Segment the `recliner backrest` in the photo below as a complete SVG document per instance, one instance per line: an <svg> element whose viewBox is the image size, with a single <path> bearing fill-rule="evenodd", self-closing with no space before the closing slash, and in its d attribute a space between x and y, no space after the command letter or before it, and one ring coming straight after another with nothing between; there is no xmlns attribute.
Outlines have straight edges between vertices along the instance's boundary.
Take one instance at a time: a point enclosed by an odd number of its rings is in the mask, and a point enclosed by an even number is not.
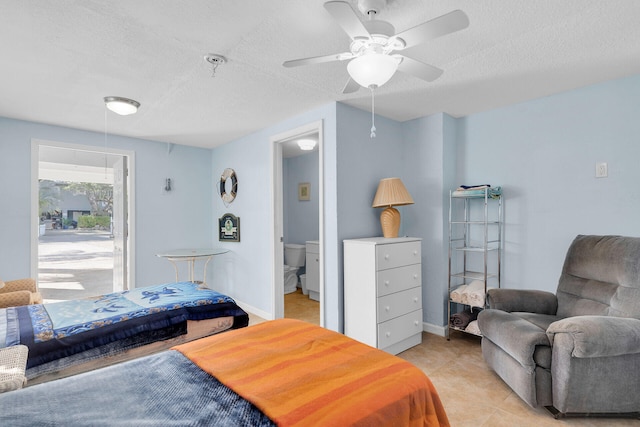
<svg viewBox="0 0 640 427"><path fill-rule="evenodd" d="M558 316L567 317L581 315L604 315L620 317L630 317L640 319L640 237L578 235L569 247L557 289L558 307Z"/></svg>

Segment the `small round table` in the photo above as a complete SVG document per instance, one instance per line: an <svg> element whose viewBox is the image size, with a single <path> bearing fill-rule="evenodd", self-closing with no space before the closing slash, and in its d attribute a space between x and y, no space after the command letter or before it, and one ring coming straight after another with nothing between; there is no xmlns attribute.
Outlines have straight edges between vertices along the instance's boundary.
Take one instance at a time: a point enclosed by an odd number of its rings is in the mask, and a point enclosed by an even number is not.
<svg viewBox="0 0 640 427"><path fill-rule="evenodd" d="M189 280L190 282L206 284L206 277L207 265L213 256L220 255L229 252L229 249L219 248L202 248L200 249L182 249L169 251L156 254L157 257L164 258L170 261L174 267L176 275L176 282L179 281L178 267L176 262L188 262ZM194 272L195 268L195 262L199 259L206 259L203 271L203 281L196 281Z"/></svg>

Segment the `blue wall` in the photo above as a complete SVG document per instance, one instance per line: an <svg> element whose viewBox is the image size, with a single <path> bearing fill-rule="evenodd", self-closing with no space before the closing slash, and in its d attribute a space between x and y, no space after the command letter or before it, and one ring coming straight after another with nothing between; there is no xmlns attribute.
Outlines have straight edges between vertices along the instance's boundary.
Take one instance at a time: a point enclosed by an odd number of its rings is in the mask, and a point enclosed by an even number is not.
<svg viewBox="0 0 640 427"><path fill-rule="evenodd" d="M461 118L438 114L402 123L376 117L377 139L369 139L370 113L340 104L328 104L212 150L176 146L167 154L167 144L110 135L112 147L136 151L137 261L137 285L164 282L174 274L168 263L155 257L157 251L181 247L224 245L232 252L213 261L209 281L217 288L261 311L270 312L274 300L271 294L273 221L270 137L318 120L323 120L325 286L325 326L342 330L342 240L380 235L379 210L370 207L379 179L399 175L417 203L401 208L402 222L401 234L423 238L424 321L436 330L446 324L448 191L463 183L486 183L503 186L505 197L505 251L503 270L503 287L555 290L567 247L577 233L640 235L640 191L639 187L640 129L640 76L634 76ZM0 273L4 278L21 277L29 273L30 199L30 138L102 146L102 134L0 118L0 178L5 184L0 191ZM227 208L215 192L220 173L227 167L235 168L239 181L238 198ZM218 243L217 218L229 211L241 217L241 243ZM609 164L609 178L594 178L595 163L603 161ZM169 175L177 188L171 195L164 195L160 187Z"/></svg>
<svg viewBox="0 0 640 427"><path fill-rule="evenodd" d="M640 153L640 75L603 83L532 101L458 119L458 177L460 183L487 183L504 186L506 223L503 280L505 288L530 288L555 291L567 248L577 234L616 234L640 236L640 169L639 165ZM608 162L609 178L595 178L595 162Z"/></svg>
<svg viewBox="0 0 640 427"><path fill-rule="evenodd" d="M335 174L331 171L335 166L335 113L335 104L329 104L216 148L212 150L212 172L216 177L226 168L233 168L237 173L239 185L237 197L231 205L225 206L219 197L215 197L212 203L213 209L213 218L218 218L228 211L241 218L241 241L237 243L233 242L218 242L217 233L213 235L214 245L228 248L231 252L225 256L225 266L216 272L215 286L221 291L231 295L261 315L269 315L275 302L271 289L273 250L274 219L272 201L272 164L270 138L289 130L321 120L324 128L325 171L324 188L330 194L335 185ZM329 289L325 294L328 307L335 307L337 296L337 289ZM328 271L335 271L337 259L332 256L325 256L325 265ZM325 201L325 210L331 210L335 204L331 196L326 196ZM325 238L325 250L331 251L328 247L335 246L335 239ZM337 324L337 314L333 312L326 322Z"/></svg>
<svg viewBox="0 0 640 427"><path fill-rule="evenodd" d="M173 268L167 261L157 258L154 254L166 250L189 247L209 247L213 228L210 214L213 186L211 181L210 150L175 145L169 153L166 144L138 139L108 135L108 147L135 152L136 179L135 184L135 206L137 217L134 224L136 243L135 255L136 265L134 286L143 286L174 281L175 275ZM0 277L7 279L30 277L30 256L31 232L31 224L31 139L36 139L88 146L96 146L99 151L104 148L104 134L4 118L0 118L0 179L4 184L0 190ZM171 177L176 189L169 194L162 191L164 180Z"/></svg>
<svg viewBox="0 0 640 427"><path fill-rule="evenodd" d="M284 229L284 243L305 244L306 240L319 240L319 153L318 150L283 160L283 195L284 211L283 215ZM307 202L298 199L298 185L303 182L310 183L310 198Z"/></svg>

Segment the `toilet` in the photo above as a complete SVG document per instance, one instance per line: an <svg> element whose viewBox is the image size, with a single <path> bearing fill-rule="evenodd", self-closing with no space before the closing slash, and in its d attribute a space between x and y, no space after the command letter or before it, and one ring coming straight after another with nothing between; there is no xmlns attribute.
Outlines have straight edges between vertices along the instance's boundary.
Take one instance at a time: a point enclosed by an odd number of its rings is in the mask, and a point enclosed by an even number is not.
<svg viewBox="0 0 640 427"><path fill-rule="evenodd" d="M305 250L305 245L295 244L284 244L284 259L285 263L284 268L284 293L286 294L295 292L297 287L298 281L297 273L300 267L304 266L306 257Z"/></svg>

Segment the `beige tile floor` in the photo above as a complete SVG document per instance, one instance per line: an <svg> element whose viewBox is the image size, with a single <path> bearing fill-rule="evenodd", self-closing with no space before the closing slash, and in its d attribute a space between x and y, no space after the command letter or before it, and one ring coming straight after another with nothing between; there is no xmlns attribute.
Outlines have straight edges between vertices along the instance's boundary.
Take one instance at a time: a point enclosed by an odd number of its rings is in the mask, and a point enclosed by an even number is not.
<svg viewBox="0 0 640 427"><path fill-rule="evenodd" d="M509 387L487 367L482 358L479 338L460 332L452 332L451 340L423 332L423 343L397 355L414 364L427 374L435 386L447 412L452 427L529 427L559 427L563 426L606 427L640 426L640 421L631 419L595 418L571 418L556 420L544 409L532 409L511 391ZM317 303L299 293L285 295L285 317L296 318L319 324L319 308ZM265 320L250 314L250 324L259 323Z"/></svg>

